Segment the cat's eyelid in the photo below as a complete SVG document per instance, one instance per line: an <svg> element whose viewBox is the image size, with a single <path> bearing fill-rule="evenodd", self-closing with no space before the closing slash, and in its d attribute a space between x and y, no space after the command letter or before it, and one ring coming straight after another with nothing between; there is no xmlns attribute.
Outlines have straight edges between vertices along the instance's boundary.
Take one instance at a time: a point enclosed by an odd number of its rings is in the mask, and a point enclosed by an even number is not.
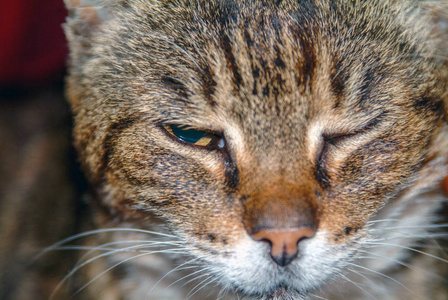
<svg viewBox="0 0 448 300"><path fill-rule="evenodd" d="M329 133L323 133L322 136L325 141L335 141L338 139L349 138L349 137L364 133L374 128L383 120L387 113L386 111L383 111L368 121L359 128L354 130L343 132L344 131L339 132Z"/></svg>
<svg viewBox="0 0 448 300"><path fill-rule="evenodd" d="M387 115L387 111L384 111L382 112L370 120L363 126L358 130L354 133L361 133L369 130L374 128L378 125L383 121L385 116Z"/></svg>
<svg viewBox="0 0 448 300"><path fill-rule="evenodd" d="M158 121L160 122L156 122L157 126L165 128L165 126L175 126L184 130L190 130L203 131L211 134L222 135L221 131L206 127L192 125L186 124L181 124L180 122L166 121Z"/></svg>
<svg viewBox="0 0 448 300"><path fill-rule="evenodd" d="M321 140L320 145L316 154L316 162L315 160L316 170L315 175L317 180L321 183L322 186L328 186L328 175L325 166L327 162L329 154L330 145L336 146L340 142L373 129L382 121L387 112L383 111L373 118L368 121L362 126L356 130L344 132L339 132L331 134L327 133L328 134L323 133L322 136L323 140Z"/></svg>

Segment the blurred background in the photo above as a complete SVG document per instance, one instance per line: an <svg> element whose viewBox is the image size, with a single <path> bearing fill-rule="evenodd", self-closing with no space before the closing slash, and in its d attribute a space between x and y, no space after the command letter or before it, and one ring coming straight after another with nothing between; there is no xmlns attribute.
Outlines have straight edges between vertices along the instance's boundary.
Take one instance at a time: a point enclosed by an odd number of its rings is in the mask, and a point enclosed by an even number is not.
<svg viewBox="0 0 448 300"><path fill-rule="evenodd" d="M79 188L80 177L71 146L70 135L71 120L68 106L64 98L63 89L64 72L67 56L67 47L62 27L66 14L62 0L14 0L0 2L0 299L29 299L30 294L35 299L48 299L50 293L59 282L60 276L66 274L65 262L71 265L69 257L70 253L53 253L34 261L35 256L46 247L61 239L71 235L75 232L80 209L78 197L82 192ZM60 299L70 299L61 294Z"/></svg>
<svg viewBox="0 0 448 300"><path fill-rule="evenodd" d="M3 1L0 5L0 82L2 88L18 86L35 87L39 85L44 85L61 78L64 68L67 50L65 39L61 25L64 21L66 13L62 0L47 0L43 1L23 0Z"/></svg>

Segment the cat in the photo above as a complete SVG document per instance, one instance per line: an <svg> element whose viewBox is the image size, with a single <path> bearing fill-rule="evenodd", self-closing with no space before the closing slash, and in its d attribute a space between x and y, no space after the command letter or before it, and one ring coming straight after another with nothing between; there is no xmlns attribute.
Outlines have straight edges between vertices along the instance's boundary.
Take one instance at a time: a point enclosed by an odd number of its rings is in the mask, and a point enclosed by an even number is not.
<svg viewBox="0 0 448 300"><path fill-rule="evenodd" d="M446 34L446 2L401 0L332 1L196 0L65 0L69 13L65 28L70 48L67 94L74 117L74 142L91 189L86 199L90 213L85 215L85 232L57 243L45 251L68 248L85 251L79 262L55 288L53 300L72 282L74 293L69 297L87 299L447 299L446 284L447 259L436 239L447 239L442 210L446 201L440 183L448 174L448 74Z"/></svg>

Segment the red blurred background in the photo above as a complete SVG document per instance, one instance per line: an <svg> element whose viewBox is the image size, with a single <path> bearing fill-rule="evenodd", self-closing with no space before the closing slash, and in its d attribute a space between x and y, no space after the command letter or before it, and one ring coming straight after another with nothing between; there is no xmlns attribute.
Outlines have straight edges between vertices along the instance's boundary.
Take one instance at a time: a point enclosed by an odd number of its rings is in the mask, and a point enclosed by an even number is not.
<svg viewBox="0 0 448 300"><path fill-rule="evenodd" d="M61 25L65 20L66 11L62 0L47 0L43 1L29 0L15 0L13 1L2 1L0 5L0 87L11 86L38 86L61 78L64 68L67 50L65 39Z"/></svg>

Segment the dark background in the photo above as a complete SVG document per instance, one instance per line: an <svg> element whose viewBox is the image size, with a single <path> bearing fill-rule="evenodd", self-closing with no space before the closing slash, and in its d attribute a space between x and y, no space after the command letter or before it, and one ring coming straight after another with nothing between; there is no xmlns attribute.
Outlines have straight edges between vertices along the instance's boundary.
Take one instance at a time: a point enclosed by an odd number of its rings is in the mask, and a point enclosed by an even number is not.
<svg viewBox="0 0 448 300"><path fill-rule="evenodd" d="M63 91L64 72L67 58L67 47L62 27L66 15L63 0L14 0L0 2L0 300L31 300L47 299L61 279L73 265L73 253L69 251L55 251L35 260L36 256L46 247L78 231L78 219L80 215L80 196L83 191L79 184L82 179L77 167L74 152L71 146L71 116ZM63 289L55 299L71 299L71 294L65 294Z"/></svg>

